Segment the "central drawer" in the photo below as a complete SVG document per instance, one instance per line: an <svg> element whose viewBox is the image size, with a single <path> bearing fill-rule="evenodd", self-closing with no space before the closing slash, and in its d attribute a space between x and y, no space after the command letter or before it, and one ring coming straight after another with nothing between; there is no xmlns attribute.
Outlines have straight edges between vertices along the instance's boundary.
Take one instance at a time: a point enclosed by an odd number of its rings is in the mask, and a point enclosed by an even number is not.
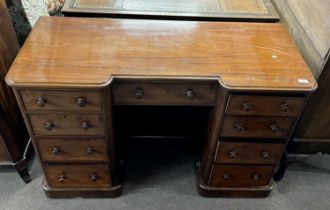
<svg viewBox="0 0 330 210"><path fill-rule="evenodd" d="M78 188L111 187L111 181L109 169L108 165L104 164L82 165L47 165L47 163L44 167L48 185L51 187L66 188Z"/></svg>
<svg viewBox="0 0 330 210"><path fill-rule="evenodd" d="M96 114L30 114L29 116L33 130L36 135L104 135L104 131L103 116Z"/></svg>
<svg viewBox="0 0 330 210"><path fill-rule="evenodd" d="M142 82L138 83L113 83L113 98L114 104L130 104L163 105L211 105L215 103L218 84L214 82L204 83L199 84L193 83L145 83Z"/></svg>
<svg viewBox="0 0 330 210"><path fill-rule="evenodd" d="M274 166L257 166L251 165L253 166L239 165L218 165L214 164L212 170L210 180L210 186L227 187L252 187L267 186L269 183L273 173Z"/></svg>
<svg viewBox="0 0 330 210"><path fill-rule="evenodd" d="M105 139L39 139L37 143L39 150L38 150L42 160L45 161L108 161L107 146Z"/></svg>

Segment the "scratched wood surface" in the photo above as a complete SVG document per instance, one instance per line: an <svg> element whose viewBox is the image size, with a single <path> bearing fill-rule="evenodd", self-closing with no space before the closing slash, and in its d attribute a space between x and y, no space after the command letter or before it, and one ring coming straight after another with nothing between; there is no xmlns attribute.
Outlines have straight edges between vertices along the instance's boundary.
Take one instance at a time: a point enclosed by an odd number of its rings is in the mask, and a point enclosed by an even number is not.
<svg viewBox="0 0 330 210"><path fill-rule="evenodd" d="M166 78L208 78L219 79L222 85L230 89L311 90L316 88L316 82L283 25L268 23L197 22L191 21L172 21L150 20L77 18L51 17L43 17L38 22L10 70L7 76L7 83L12 86L23 86L27 84L37 86L58 86L62 87L81 86L99 87L108 85L113 77L129 77L136 76Z"/></svg>

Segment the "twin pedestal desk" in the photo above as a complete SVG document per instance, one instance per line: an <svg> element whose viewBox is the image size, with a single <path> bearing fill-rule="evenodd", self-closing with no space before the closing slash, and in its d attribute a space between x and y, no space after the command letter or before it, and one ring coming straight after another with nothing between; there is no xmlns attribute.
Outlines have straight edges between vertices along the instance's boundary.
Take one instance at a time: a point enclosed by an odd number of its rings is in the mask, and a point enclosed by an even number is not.
<svg viewBox="0 0 330 210"><path fill-rule="evenodd" d="M124 148L118 146L122 140L117 131L116 107L158 107L160 112L167 107L183 110L193 108L192 117L205 107L209 110L205 124L205 130L199 142L196 165L197 190L204 196L259 197L268 195L272 188L272 176L308 97L317 86L313 77L296 48L288 33L280 24L148 20L68 18L59 17L43 17L38 22L24 45L6 77L7 84L13 88L44 172L43 188L49 197L96 196L110 197L119 195L122 189L121 154Z"/></svg>

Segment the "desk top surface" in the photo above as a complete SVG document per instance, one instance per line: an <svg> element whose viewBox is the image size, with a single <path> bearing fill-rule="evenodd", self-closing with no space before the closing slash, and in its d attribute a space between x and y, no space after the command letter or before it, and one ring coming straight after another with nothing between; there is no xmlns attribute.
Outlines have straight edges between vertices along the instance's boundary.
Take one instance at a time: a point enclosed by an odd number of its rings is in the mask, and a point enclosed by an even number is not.
<svg viewBox="0 0 330 210"><path fill-rule="evenodd" d="M148 77L166 79L171 78L194 79L217 79L225 87L232 89L281 90L296 90L307 91L315 89L317 85L312 75L284 27L279 24L268 23L206 22L116 19L49 17L41 17L20 52L6 77L7 83L12 86L93 87L107 86L115 77Z"/></svg>
<svg viewBox="0 0 330 210"><path fill-rule="evenodd" d="M105 16L110 16L114 17L119 16L133 16L137 17L141 16L150 17L156 17L164 19L168 18L183 19L240 19L259 20L275 22L279 20L279 16L269 0L67 0L61 11L66 15Z"/></svg>

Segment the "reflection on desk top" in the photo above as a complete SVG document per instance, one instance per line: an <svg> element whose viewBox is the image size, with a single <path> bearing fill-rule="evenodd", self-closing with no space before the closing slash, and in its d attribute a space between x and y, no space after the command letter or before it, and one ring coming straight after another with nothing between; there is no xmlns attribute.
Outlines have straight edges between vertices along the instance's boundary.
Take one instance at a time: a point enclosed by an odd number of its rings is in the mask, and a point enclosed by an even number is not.
<svg viewBox="0 0 330 210"><path fill-rule="evenodd" d="M67 0L61 11L67 16L88 16L133 17L138 17L164 19L181 19L198 20L202 19L207 20L222 20L226 19L235 20L256 21L275 22L279 20L279 16L269 0Z"/></svg>
<svg viewBox="0 0 330 210"><path fill-rule="evenodd" d="M270 23L205 22L150 20L115 19L48 17L41 17L28 38L6 77L7 83L12 86L43 86L66 87L74 86L79 87L99 87L108 85L114 77L140 77L196 79L218 79L224 87L232 89L281 90L295 90L308 91L316 88L316 82L286 30L282 25Z"/></svg>

